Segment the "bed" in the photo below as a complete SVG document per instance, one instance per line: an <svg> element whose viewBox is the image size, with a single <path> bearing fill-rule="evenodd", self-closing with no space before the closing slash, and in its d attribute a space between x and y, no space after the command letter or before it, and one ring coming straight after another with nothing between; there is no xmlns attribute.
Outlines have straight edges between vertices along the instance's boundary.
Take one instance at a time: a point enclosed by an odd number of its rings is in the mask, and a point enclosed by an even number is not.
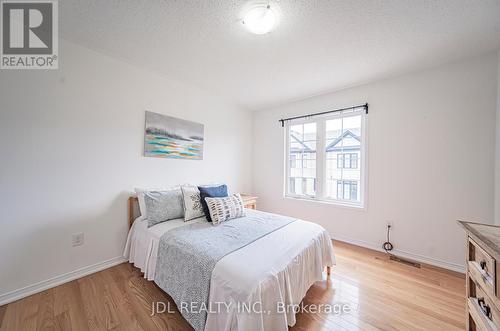
<svg viewBox="0 0 500 331"><path fill-rule="evenodd" d="M294 310L289 308L299 304L312 284L323 279L323 271L326 266L328 275L331 267L336 263L329 234L320 225L300 220L294 221L223 257L216 264L211 273L206 321L201 328L195 326L195 330L286 330L296 322ZM141 270L147 280L154 281L160 271L167 274L169 270L156 270L162 267L157 265L159 253L162 248L160 241L165 234L190 224L206 222L204 218L189 222L179 219L167 221L148 228L146 219L139 215L136 198L132 197L129 201L130 229L124 253L129 262ZM276 218L281 216L248 209L246 214L251 218ZM193 325L187 316L181 310L181 314Z"/></svg>

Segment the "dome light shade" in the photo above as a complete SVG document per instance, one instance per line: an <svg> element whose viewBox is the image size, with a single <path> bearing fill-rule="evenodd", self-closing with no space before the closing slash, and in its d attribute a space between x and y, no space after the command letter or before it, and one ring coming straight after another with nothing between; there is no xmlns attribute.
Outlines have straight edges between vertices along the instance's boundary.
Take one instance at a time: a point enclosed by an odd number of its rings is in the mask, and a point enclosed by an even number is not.
<svg viewBox="0 0 500 331"><path fill-rule="evenodd" d="M268 5L262 5L260 6L254 7L247 12L244 16L243 23L247 29L251 32L255 34L265 34L269 32L276 26L277 22L277 16L275 11Z"/></svg>

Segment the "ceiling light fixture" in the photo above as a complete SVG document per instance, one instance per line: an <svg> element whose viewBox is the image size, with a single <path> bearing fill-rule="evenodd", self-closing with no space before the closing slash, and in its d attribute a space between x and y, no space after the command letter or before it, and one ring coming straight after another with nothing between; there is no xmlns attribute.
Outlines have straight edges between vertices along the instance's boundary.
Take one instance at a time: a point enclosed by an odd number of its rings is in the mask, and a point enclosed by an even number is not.
<svg viewBox="0 0 500 331"><path fill-rule="evenodd" d="M255 34L259 35L268 33L274 29L277 24L278 20L277 13L273 10L269 4L265 5L259 5L254 7L247 11L242 22L249 31Z"/></svg>

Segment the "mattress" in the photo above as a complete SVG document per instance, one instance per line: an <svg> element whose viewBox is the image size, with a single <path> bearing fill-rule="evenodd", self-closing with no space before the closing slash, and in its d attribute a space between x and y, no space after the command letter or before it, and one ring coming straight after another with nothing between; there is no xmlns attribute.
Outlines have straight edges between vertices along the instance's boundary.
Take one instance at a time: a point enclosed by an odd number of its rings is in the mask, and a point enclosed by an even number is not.
<svg viewBox="0 0 500 331"><path fill-rule="evenodd" d="M144 273L144 278L153 282L155 273L159 241L162 235L166 232L175 228L197 222L204 222L207 220L203 217L187 222L182 219L175 219L160 223L148 228L148 224L147 220L142 216L135 220L129 232L125 248L124 255L130 263L132 263Z"/></svg>
<svg viewBox="0 0 500 331"><path fill-rule="evenodd" d="M218 261L212 273L209 301L217 310L208 314L205 330L286 330L295 324L295 315L293 310L281 311L276 310L278 304L282 306L292 306L300 303L311 285L316 281L321 280L324 266L331 266L336 263L329 234L320 226L314 223L297 220L224 257ZM146 219L140 218L134 222L129 234L125 249L124 256L144 273L144 277L149 280L154 280L159 241L161 237L166 231L195 222L205 222L204 217L187 223L180 219L167 221L148 228ZM237 303L248 303L260 309L260 313L243 311ZM248 210L249 213L266 213Z"/></svg>

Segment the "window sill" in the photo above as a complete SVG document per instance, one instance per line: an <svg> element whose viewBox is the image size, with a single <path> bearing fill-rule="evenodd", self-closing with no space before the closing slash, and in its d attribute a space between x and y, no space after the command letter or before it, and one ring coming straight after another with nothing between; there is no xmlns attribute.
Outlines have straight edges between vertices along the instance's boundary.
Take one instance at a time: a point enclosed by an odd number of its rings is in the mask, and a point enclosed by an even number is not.
<svg viewBox="0 0 500 331"><path fill-rule="evenodd" d="M284 198L292 200L297 201L309 202L322 204L329 205L342 208L355 210L360 211L366 211L366 206L357 204L341 202L339 201L325 199L307 198L308 197L295 196L285 195Z"/></svg>

